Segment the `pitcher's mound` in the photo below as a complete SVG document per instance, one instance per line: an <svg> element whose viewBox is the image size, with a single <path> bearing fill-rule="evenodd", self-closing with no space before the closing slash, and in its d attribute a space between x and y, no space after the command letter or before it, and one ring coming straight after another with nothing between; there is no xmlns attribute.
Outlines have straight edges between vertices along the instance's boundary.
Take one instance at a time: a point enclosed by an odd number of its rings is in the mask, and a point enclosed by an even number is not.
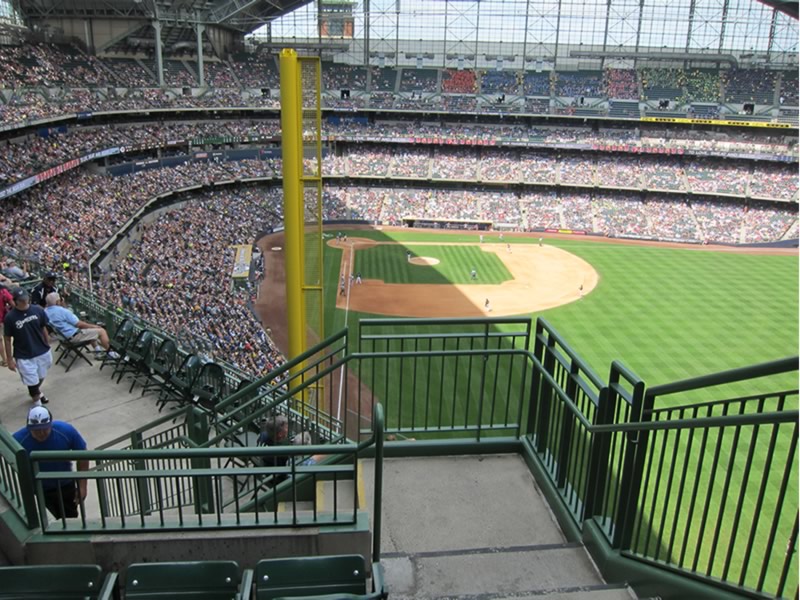
<svg viewBox="0 0 800 600"><path fill-rule="evenodd" d="M428 257L415 257L410 259L410 263L415 265L428 266L432 266L440 263L439 259Z"/></svg>

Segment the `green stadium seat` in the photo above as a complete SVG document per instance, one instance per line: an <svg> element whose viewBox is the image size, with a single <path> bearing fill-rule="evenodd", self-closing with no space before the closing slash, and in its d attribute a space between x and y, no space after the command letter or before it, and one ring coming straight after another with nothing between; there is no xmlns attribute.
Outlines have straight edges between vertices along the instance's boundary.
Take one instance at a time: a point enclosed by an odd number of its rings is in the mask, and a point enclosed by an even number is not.
<svg viewBox="0 0 800 600"><path fill-rule="evenodd" d="M104 576L100 567L96 565L33 565L29 566L20 566L0 567L0 600L23 600L32 599L65 600L107 600L116 596L117 573L111 573Z"/></svg>
<svg viewBox="0 0 800 600"><path fill-rule="evenodd" d="M127 569L125 580L124 598L132 600L244 600L249 599L252 586L252 570L241 571L237 563L233 561L194 561L190 562L140 563L130 565Z"/></svg>
<svg viewBox="0 0 800 600"><path fill-rule="evenodd" d="M117 353L121 357L118 359L111 358L106 352L100 366L100 371L108 364L113 365L116 369L116 365L123 359L128 347L131 343L135 334L134 324L132 320L125 318L117 328L114 334L110 339L110 349Z"/></svg>
<svg viewBox="0 0 800 600"><path fill-rule="evenodd" d="M94 343L93 341L78 342L74 343L60 333L48 324L47 328L51 338L56 340L58 344L55 350L56 353L60 353L54 364L62 364L62 360L65 367L65 373L69 371L77 360L82 359L90 366L94 365L91 361L85 354Z"/></svg>
<svg viewBox="0 0 800 600"><path fill-rule="evenodd" d="M167 402L172 401L180 403L189 401L191 398L190 392L194 381L202 366L201 360L195 354L189 354L184 360L178 369L169 378L165 386L163 387L158 401L159 411L163 409Z"/></svg>
<svg viewBox="0 0 800 600"><path fill-rule="evenodd" d="M178 350L174 341L170 339L165 339L161 344L155 354L151 354L147 361L146 367L145 371L137 375L145 380L141 393L142 396L151 389L155 388L162 389L167 385L175 367L175 363Z"/></svg>
<svg viewBox="0 0 800 600"><path fill-rule="evenodd" d="M136 374L141 371L147 369L147 360L152 350L154 338L152 332L143 329L136 338L128 350L125 360L120 362L114 372L118 374L117 383L119 384L127 373L133 376L133 381L129 389L129 393L131 393L136 382Z"/></svg>
<svg viewBox="0 0 800 600"><path fill-rule="evenodd" d="M373 592L368 593L367 589L368 576L365 559L360 555L323 556L271 559L261 560L256 566L255 572L256 600L274 600L291 598L295 600L374 600L387 597L383 583L382 569L379 564L373 565Z"/></svg>

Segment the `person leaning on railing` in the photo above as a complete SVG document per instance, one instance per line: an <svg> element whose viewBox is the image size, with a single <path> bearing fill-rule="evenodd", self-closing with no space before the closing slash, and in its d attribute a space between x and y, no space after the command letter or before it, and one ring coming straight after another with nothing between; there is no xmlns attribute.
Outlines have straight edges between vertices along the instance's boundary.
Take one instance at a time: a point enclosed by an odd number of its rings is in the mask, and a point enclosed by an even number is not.
<svg viewBox="0 0 800 600"><path fill-rule="evenodd" d="M49 410L43 406L36 406L29 410L26 426L12 435L29 455L35 451L86 450L86 442L79 432L70 424L60 421L54 421ZM87 496L87 480L63 479L47 479L42 482L46 508L56 518L78 518L78 506ZM39 472L72 472L71 461L61 460L39 462ZM89 467L89 460L77 460L76 465L78 471L87 471Z"/></svg>

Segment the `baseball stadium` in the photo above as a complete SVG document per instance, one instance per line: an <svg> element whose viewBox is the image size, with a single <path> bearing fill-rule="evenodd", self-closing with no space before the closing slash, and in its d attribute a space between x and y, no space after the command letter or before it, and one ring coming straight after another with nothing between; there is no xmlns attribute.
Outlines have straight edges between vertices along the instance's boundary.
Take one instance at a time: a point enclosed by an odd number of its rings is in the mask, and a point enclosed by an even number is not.
<svg viewBox="0 0 800 600"><path fill-rule="evenodd" d="M800 595L798 437L799 98L797 1L768 0L0 0L0 383L0 599L384 599L715 600L796 598Z"/></svg>

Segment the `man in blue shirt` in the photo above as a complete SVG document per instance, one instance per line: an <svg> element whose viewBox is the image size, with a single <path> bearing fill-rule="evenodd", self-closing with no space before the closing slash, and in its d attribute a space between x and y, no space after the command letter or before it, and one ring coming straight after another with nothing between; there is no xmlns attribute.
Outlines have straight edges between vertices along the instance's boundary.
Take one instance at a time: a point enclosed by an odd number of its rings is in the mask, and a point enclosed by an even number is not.
<svg viewBox="0 0 800 600"><path fill-rule="evenodd" d="M79 344L85 342L96 342L108 353L109 357L115 360L119 358L118 354L110 350L110 343L108 334L104 328L81 321L73 312L62 305L60 295L55 291L47 295L45 312L48 318L50 326L73 344Z"/></svg>
<svg viewBox="0 0 800 600"><path fill-rule="evenodd" d="M4 320L4 341L8 368L19 373L23 384L28 387L30 397L35 404L46 404L48 401L41 392L40 388L52 363L48 333L46 327L48 320L47 315L41 307L31 304L28 292L23 288L17 287L12 292L14 307L7 314ZM13 356L11 350L13 341Z"/></svg>
<svg viewBox="0 0 800 600"><path fill-rule="evenodd" d="M70 424L59 421L54 421L49 410L43 406L35 406L29 410L26 426L12 435L28 454L38 451L86 450L86 442L77 430ZM87 496L87 480L59 479L57 480L44 480L41 484L44 494L46 508L55 518L76 518L78 514L78 506ZM39 472L72 472L72 460L38 462ZM77 460L76 465L78 471L89 471L89 460Z"/></svg>

